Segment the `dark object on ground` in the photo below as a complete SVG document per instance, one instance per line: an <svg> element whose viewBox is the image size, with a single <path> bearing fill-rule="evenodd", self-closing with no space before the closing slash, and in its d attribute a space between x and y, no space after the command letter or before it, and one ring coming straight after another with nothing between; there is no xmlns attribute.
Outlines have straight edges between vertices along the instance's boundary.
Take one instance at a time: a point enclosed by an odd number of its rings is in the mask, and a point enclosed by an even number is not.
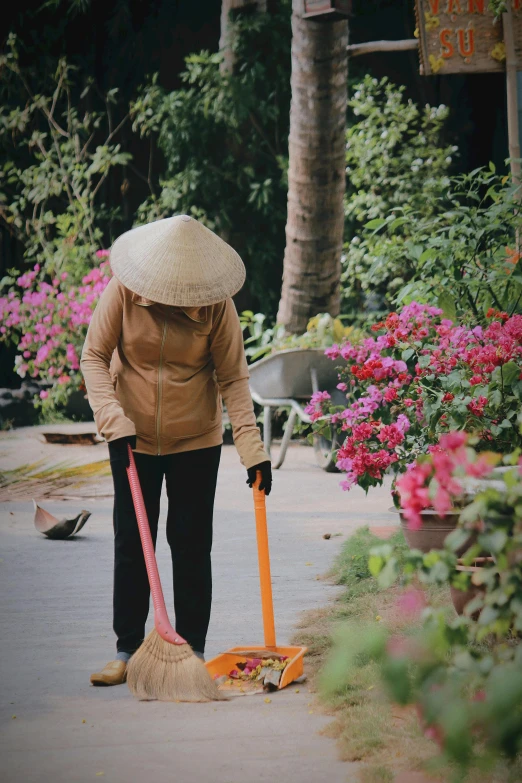
<svg viewBox="0 0 522 783"><path fill-rule="evenodd" d="M24 380L19 388L0 388L0 429L6 429L14 427L27 426L38 423L40 410L34 406L34 399L39 397L40 391L49 389L52 385L48 381L40 381ZM74 420L88 421L92 420L92 412L85 393L81 391L73 391L69 396L66 403L61 410L65 416Z"/></svg>
<svg viewBox="0 0 522 783"><path fill-rule="evenodd" d="M59 520L41 507L33 500L35 511L34 523L37 530L41 533L52 539L64 539L76 534L80 531L92 513L83 509L75 518L69 519L63 519Z"/></svg>
<svg viewBox="0 0 522 783"><path fill-rule="evenodd" d="M23 381L19 389L0 388L0 427L3 428L18 426L27 426L37 422L38 411L34 408L33 401L34 396L38 395L42 387L32 382Z"/></svg>
<svg viewBox="0 0 522 783"><path fill-rule="evenodd" d="M98 437L96 432L75 433L57 432L44 432L43 435L45 439L48 443L68 445L93 445L104 441Z"/></svg>

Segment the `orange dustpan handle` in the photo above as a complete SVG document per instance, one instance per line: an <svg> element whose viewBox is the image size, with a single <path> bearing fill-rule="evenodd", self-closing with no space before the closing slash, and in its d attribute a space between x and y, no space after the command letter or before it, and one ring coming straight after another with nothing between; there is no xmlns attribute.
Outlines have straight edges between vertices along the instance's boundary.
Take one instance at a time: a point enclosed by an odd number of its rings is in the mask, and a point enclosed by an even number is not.
<svg viewBox="0 0 522 783"><path fill-rule="evenodd" d="M253 489L259 568L265 648L276 648L276 639L274 619L272 591L267 523L265 495L264 491L259 490L261 479L261 474L258 470L256 481Z"/></svg>
<svg viewBox="0 0 522 783"><path fill-rule="evenodd" d="M153 602L155 627L158 633L165 641L179 645L186 644L186 640L178 634L169 621L160 579L151 533L132 449L128 443L129 464L127 472L141 540L149 583Z"/></svg>

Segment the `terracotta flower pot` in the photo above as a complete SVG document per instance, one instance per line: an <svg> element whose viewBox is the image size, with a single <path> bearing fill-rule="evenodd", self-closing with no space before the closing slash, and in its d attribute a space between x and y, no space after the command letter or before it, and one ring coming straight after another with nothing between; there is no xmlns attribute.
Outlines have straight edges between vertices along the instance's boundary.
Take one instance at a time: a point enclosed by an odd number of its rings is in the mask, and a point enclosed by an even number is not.
<svg viewBox="0 0 522 783"><path fill-rule="evenodd" d="M462 615L467 604L478 596L485 593L485 586L471 583L468 590L461 590L450 584L450 588L452 601L457 614ZM472 574L479 572L489 564L494 562L493 557L480 557L475 559L473 565L467 566L459 562L456 568L457 571ZM471 616L474 621L478 620L481 610L474 612Z"/></svg>
<svg viewBox="0 0 522 783"><path fill-rule="evenodd" d="M428 510L421 511L422 523L421 529L415 530L409 529L409 524L402 511L400 511L401 527L409 547L413 549L418 549L425 553L433 549L442 549L446 538L457 526L460 514L459 510L449 512L445 517L441 517L432 510ZM476 533L470 533L468 540L457 550L456 554L461 555L467 550L476 539Z"/></svg>

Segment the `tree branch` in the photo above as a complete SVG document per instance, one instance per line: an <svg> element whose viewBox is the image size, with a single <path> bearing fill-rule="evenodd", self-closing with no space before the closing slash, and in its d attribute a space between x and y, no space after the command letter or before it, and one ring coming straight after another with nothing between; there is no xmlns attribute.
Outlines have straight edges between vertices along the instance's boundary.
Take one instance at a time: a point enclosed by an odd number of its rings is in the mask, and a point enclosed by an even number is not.
<svg viewBox="0 0 522 783"><path fill-rule="evenodd" d="M109 134L105 142L105 145L107 145L123 126L125 123L129 118L130 114L128 113L127 113L122 120Z"/></svg>
<svg viewBox="0 0 522 783"><path fill-rule="evenodd" d="M349 56L357 56L377 52L407 51L417 49L419 45L418 39L409 39L390 41L385 40L368 42L348 45L347 50Z"/></svg>

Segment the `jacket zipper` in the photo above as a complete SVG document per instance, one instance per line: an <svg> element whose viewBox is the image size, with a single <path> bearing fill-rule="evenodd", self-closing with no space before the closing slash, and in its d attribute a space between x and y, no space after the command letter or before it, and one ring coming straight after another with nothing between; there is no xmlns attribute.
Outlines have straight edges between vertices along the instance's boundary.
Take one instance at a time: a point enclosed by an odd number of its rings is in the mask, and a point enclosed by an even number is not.
<svg viewBox="0 0 522 783"><path fill-rule="evenodd" d="M161 402L162 378L162 368L163 350L166 336L167 326L167 320L164 321L159 361L158 374L158 397L156 423L157 445L157 454L161 455L160 446L160 432Z"/></svg>

